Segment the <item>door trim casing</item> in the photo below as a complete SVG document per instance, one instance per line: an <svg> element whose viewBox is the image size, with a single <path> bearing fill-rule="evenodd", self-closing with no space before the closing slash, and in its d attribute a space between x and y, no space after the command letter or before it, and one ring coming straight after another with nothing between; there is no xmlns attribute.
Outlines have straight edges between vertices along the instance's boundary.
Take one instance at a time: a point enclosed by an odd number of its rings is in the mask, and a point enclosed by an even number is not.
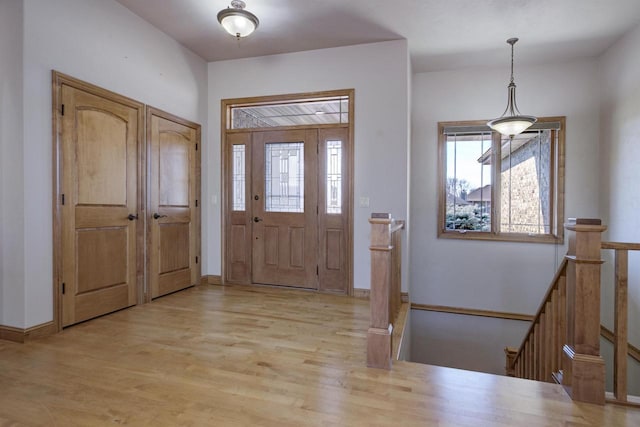
<svg viewBox="0 0 640 427"><path fill-rule="evenodd" d="M137 132L137 154L138 158L137 171L138 188L136 198L139 212L145 208L146 193L145 164L146 141L144 137L145 119L145 114L144 104L140 102L61 73L52 69L52 209L53 289L53 332L60 332L62 328L62 218L61 199L63 192L61 179L63 175L61 131L62 103L61 96L62 86L66 85L135 109L137 118L139 124ZM144 303L144 233L145 225L143 221L137 229L136 240L136 288L137 304Z"/></svg>
<svg viewBox="0 0 640 427"><path fill-rule="evenodd" d="M354 122L355 114L355 89L342 89L336 90L252 97L221 99L220 124L220 152L221 164L220 173L221 185L220 189L221 209L221 283L225 285L226 279L227 249L227 235L226 231L228 219L226 214L229 201L226 189L229 184L227 177L228 173L227 169L228 165L227 134L242 132L317 129L332 127L336 128L341 127L348 129L348 141L351 149L348 167L348 202L347 241L347 295L353 296L354 290L354 244L353 240L354 226L354 187L355 143L354 132L355 126ZM339 96L347 96L349 101L348 124L286 126L263 128L240 129L236 130L227 129L228 110L232 105L271 104L276 104L288 101L329 97L337 97Z"/></svg>

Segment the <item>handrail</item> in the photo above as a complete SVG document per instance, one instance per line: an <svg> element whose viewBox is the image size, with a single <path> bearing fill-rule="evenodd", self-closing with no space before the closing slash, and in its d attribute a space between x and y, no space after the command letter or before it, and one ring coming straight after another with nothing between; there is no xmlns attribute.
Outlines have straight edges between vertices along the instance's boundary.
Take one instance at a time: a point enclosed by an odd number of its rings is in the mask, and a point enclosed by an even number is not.
<svg viewBox="0 0 640 427"><path fill-rule="evenodd" d="M603 325L601 325L601 336L608 341L613 344L615 341L615 333ZM628 342L628 355L635 360L640 363L640 349L636 347L632 344Z"/></svg>
<svg viewBox="0 0 640 427"><path fill-rule="evenodd" d="M397 231L404 229L405 225L405 221L399 220L394 220L394 223L390 230L391 235Z"/></svg>
<svg viewBox="0 0 640 427"><path fill-rule="evenodd" d="M400 231L404 229L404 221L395 221L390 214L380 214L374 213L369 220L371 227L371 279L370 300L371 320L367 335L367 366L372 367L390 369L392 362L392 346L393 326L402 304L401 295L401 235Z"/></svg>
<svg viewBox="0 0 640 427"><path fill-rule="evenodd" d="M614 242L610 242L606 241L601 243L601 249L606 250L604 249L621 250L629 250L636 251L640 250L640 243L634 243Z"/></svg>

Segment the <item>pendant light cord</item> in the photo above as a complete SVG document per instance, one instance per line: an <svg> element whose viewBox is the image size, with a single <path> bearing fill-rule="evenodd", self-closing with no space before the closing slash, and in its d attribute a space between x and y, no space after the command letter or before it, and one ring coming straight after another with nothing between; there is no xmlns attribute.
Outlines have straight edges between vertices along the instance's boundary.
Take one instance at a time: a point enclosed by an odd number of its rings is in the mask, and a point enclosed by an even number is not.
<svg viewBox="0 0 640 427"><path fill-rule="evenodd" d="M514 83L514 46L515 42L511 43L511 78L510 82L513 83Z"/></svg>
<svg viewBox="0 0 640 427"><path fill-rule="evenodd" d="M520 39L517 38L511 38L507 40L507 43L511 45L511 78L510 83L513 84L514 82L514 47L515 43Z"/></svg>

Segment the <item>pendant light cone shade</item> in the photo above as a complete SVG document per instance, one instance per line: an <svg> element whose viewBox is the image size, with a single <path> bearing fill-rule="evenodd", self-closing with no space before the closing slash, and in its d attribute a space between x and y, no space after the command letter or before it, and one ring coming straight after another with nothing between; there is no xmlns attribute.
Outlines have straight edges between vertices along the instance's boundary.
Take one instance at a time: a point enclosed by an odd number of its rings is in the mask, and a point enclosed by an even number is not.
<svg viewBox="0 0 640 427"><path fill-rule="evenodd" d="M514 82L513 71L513 56L514 44L519 40L516 38L512 38L506 41L511 47L511 79L508 88L508 99L507 106L501 117L490 121L487 124L490 128L506 136L512 137L521 133L534 124L538 119L534 116L522 115L517 108L516 99L516 86Z"/></svg>
<svg viewBox="0 0 640 427"><path fill-rule="evenodd" d="M243 1L237 0L231 1L231 7L222 10L216 15L219 22L228 33L238 38L242 38L248 36L256 30L259 24L258 18L250 12L244 9L246 5Z"/></svg>

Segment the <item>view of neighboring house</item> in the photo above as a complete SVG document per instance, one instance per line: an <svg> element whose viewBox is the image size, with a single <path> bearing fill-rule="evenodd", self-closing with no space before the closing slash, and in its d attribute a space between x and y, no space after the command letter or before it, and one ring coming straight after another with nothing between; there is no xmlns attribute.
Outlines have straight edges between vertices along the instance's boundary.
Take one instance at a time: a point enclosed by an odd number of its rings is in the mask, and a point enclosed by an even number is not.
<svg viewBox="0 0 640 427"><path fill-rule="evenodd" d="M484 186L470 191L466 196L466 201L473 203L480 212L485 213L489 213L491 206L491 186L492 185L488 184Z"/></svg>
<svg viewBox="0 0 640 427"><path fill-rule="evenodd" d="M551 158L551 132L547 130L538 132L525 132L512 139L503 138L500 149L500 181L499 198L500 230L505 232L543 234L549 232L551 216L550 208L552 199L551 195L555 191L554 184L551 180L551 172L556 160ZM492 195L492 185L488 184L467 190L469 183L463 179L456 186L459 198L447 193L447 228L477 231L487 231L487 224L491 211L492 200L496 195ZM494 152L490 147L477 160L478 164L490 167ZM448 176L447 180L456 180L455 176Z"/></svg>

